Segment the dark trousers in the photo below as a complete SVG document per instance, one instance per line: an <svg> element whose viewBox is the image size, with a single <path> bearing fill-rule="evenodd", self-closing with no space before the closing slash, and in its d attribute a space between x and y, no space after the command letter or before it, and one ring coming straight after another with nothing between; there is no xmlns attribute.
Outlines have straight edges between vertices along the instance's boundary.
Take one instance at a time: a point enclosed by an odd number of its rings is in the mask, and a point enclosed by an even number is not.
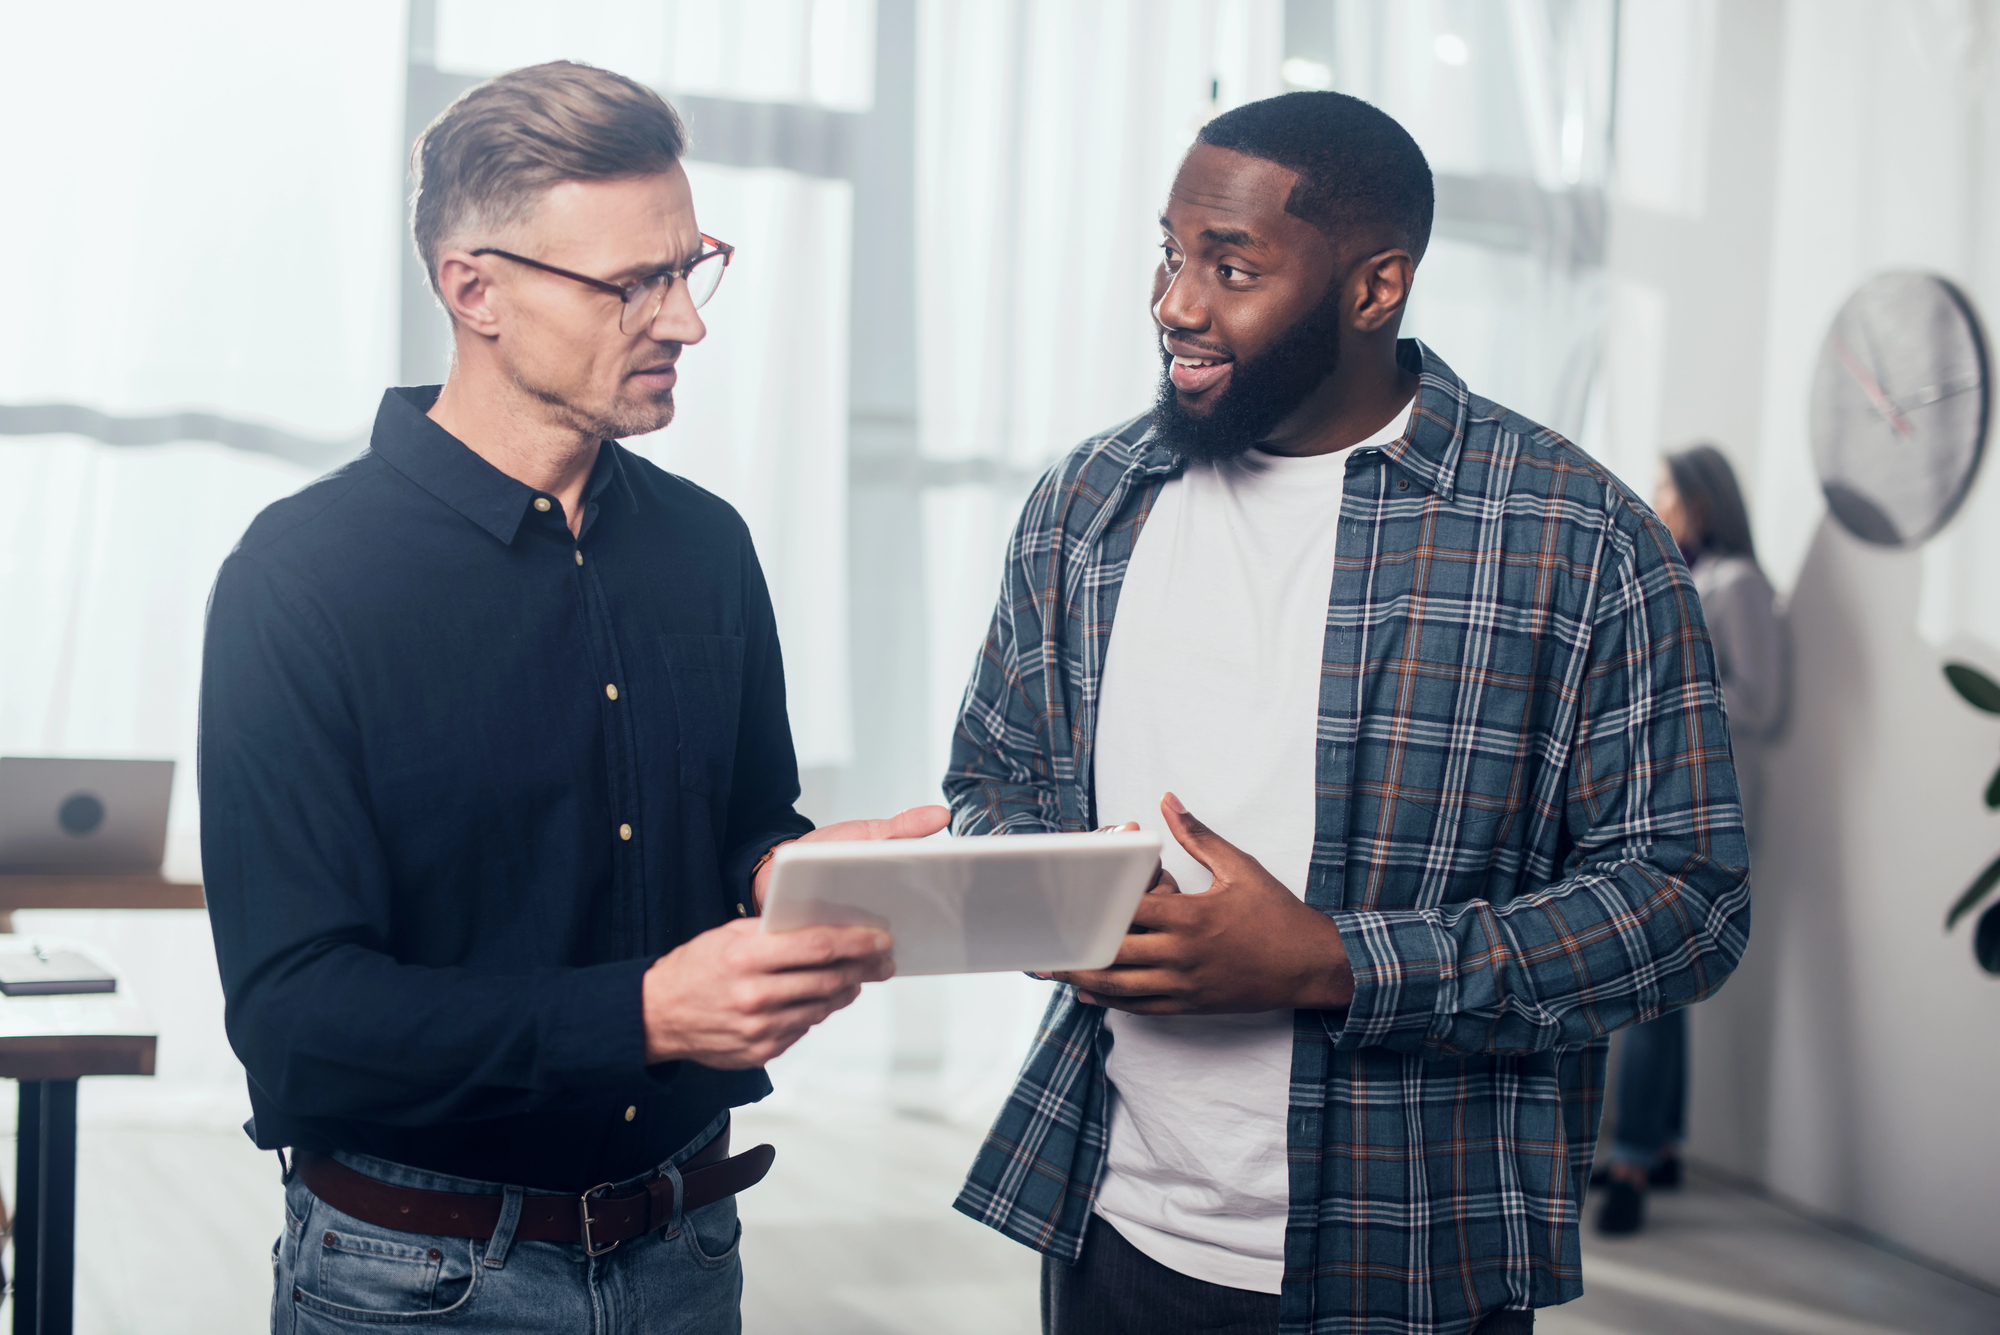
<svg viewBox="0 0 2000 1335"><path fill-rule="evenodd" d="M1082 1255L1074 1266L1044 1257L1041 1287L1042 1328L1045 1335L1189 1335L1277 1335L1280 1299L1277 1295L1232 1288L1189 1277L1158 1263L1131 1245L1116 1229L1094 1214L1089 1221Z"/></svg>
<svg viewBox="0 0 2000 1335"><path fill-rule="evenodd" d="M1082 1255L1074 1266L1044 1257L1040 1288L1043 1335L1277 1335L1279 1296L1226 1287L1186 1276L1147 1257L1101 1218L1091 1216ZM1491 1312L1477 1328L1477 1335L1532 1335L1533 1311Z"/></svg>
<svg viewBox="0 0 2000 1335"><path fill-rule="evenodd" d="M1683 1139L1686 1097L1686 1011L1675 1010L1625 1031L1617 1078L1612 1160L1643 1168L1651 1166L1664 1148Z"/></svg>

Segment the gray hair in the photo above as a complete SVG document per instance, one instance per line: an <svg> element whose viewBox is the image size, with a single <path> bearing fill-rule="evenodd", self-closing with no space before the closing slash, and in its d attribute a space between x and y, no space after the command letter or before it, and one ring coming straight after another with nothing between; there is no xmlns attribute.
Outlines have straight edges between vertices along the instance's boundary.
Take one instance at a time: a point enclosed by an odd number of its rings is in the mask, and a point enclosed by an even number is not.
<svg viewBox="0 0 2000 1335"><path fill-rule="evenodd" d="M545 191L560 182L607 180L662 172L678 161L686 148L686 130L678 115L658 93L624 76L585 64L559 60L512 71L472 87L445 109L418 137L411 155L416 185L411 204L411 232L435 292L438 284L437 264L445 241L469 228L498 228L529 216Z"/></svg>

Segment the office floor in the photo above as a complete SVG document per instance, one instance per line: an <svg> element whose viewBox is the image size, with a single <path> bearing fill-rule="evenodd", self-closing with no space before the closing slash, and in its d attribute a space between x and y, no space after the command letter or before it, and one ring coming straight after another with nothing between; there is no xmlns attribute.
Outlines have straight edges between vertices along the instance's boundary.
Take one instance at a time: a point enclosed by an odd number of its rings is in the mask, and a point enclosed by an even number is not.
<svg viewBox="0 0 2000 1335"><path fill-rule="evenodd" d="M745 1197L746 1335L1029 1335L1036 1330L1037 1258L949 1210L948 1204L978 1134L960 1126L891 1117L813 1121L752 1111L739 1119L739 1145L769 1139L781 1149L772 1177ZM2000 1298L1699 1176L1686 1190L1654 1197L1651 1227L1638 1238L1612 1243L1585 1232L1587 1296L1537 1318L1542 1335L1890 1335L1989 1335L2000 1328ZM265 1328L269 1298L269 1251L280 1209L275 1156L256 1152L238 1131L84 1128L79 1184L78 1335L247 1335ZM12 1148L0 1142L0 1175L12 1192Z"/></svg>

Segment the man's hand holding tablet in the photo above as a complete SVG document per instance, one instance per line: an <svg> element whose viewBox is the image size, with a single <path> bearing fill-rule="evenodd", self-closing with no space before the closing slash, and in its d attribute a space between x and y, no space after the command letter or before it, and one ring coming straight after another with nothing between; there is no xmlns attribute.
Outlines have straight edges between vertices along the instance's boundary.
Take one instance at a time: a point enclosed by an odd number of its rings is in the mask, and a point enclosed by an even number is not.
<svg viewBox="0 0 2000 1335"><path fill-rule="evenodd" d="M1253 859L1207 828L1170 792L1162 802L1163 817L1178 841L1215 879L1205 892L1185 896L1164 868L1140 904L1115 962L1105 969L1057 972L1053 978L1077 986L1084 1002L1148 1015L1250 1013L1276 1009L1345 1009L1355 993L1352 971L1339 931L1327 916L1307 905Z"/></svg>
<svg viewBox="0 0 2000 1335"><path fill-rule="evenodd" d="M825 1017L853 1002L864 982L886 980L894 971L890 934L873 927L818 926L795 932L765 933L756 922L741 920L701 934L656 961L645 974L642 993L647 1063L686 1059L723 1070L765 1066ZM943 829L950 819L944 806L911 808L889 819L841 822L805 834L798 843L920 839ZM770 886L771 868L768 859L755 875L754 890L760 909Z"/></svg>

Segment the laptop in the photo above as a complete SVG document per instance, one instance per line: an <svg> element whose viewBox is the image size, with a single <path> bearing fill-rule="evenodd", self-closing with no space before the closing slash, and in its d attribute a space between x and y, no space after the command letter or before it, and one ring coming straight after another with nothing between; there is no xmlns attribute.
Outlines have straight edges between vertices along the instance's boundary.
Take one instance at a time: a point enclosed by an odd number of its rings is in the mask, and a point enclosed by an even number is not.
<svg viewBox="0 0 2000 1335"><path fill-rule="evenodd" d="M0 757L0 872L88 873L157 871L163 861L174 761Z"/></svg>

